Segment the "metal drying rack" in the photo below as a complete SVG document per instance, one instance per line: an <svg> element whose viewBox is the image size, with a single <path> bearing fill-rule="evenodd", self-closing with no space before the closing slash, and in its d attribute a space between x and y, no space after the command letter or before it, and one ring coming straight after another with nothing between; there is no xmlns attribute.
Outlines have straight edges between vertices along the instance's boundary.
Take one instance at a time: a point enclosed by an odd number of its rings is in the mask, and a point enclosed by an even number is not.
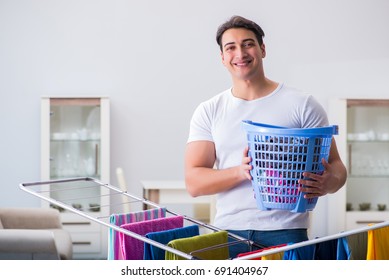
<svg viewBox="0 0 389 280"><path fill-rule="evenodd" d="M123 196L127 199L122 203L142 203L153 208L162 208L162 206L144 198L140 198L109 184L100 181L94 178L88 177L80 177L82 178L63 179L29 183L22 183L19 185L22 190L46 201L50 203L52 207L70 211L95 222L122 233L179 256L185 259L192 260L200 259L193 254L202 251L217 249L224 246L229 246L243 242L247 244L250 248L265 249L263 245L255 243L252 241L233 234L228 231L228 236L234 240L225 244L221 244L188 253L186 253L150 239L146 237L112 224L109 221L110 216L98 216L94 207L108 207L110 210L110 204L104 205L93 206L84 211L76 208L71 203L75 201L97 199L98 197L85 196L69 197L63 200L56 199L53 193L58 192L69 192L78 193L79 189L102 188L106 188L110 190L108 196ZM319 243L373 230L389 226L389 221L386 221L363 227L305 241L288 245L272 248L268 248L251 254L229 259L236 260L244 260L257 258L268 255L299 248ZM213 232L222 231L221 229L187 216L176 213L166 208L166 212L175 216L183 216L184 220L198 225ZM71 187L54 188L54 186L59 184L72 185ZM41 188L45 185L51 187Z"/></svg>
<svg viewBox="0 0 389 280"><path fill-rule="evenodd" d="M184 220L197 225L212 232L222 231L221 229L188 216L179 214L151 201L147 199L138 197L109 184L101 182L97 179L89 177L82 177L78 178L63 179L26 183L21 183L19 186L22 190L48 202L51 207L64 211L69 211L95 222L154 246L177 255L185 259L191 260L200 259L194 255L203 251L217 249L221 247L233 245L244 242L250 248L263 248L263 246L252 241L228 232L231 241L225 244L221 244L188 253L178 250L116 225L109 222L110 215L115 213L111 213L108 215L99 216L100 209L107 207L109 210L112 205L95 205L82 209L78 205L87 204L91 201L100 200L101 196L124 196L119 204L130 203L142 203L150 208L165 208L167 213L174 216L182 216ZM104 188L109 189L109 192L101 190ZM93 193L92 197L89 193ZM58 197L65 197L60 199Z"/></svg>

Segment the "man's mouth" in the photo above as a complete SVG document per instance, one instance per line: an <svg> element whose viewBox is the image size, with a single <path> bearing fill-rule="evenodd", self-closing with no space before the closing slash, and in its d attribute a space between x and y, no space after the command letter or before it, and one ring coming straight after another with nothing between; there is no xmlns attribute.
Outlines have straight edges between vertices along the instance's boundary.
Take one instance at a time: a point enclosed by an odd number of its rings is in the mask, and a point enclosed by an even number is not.
<svg viewBox="0 0 389 280"><path fill-rule="evenodd" d="M246 66L251 63L251 60L247 60L245 61L241 61L233 63L235 66L242 67Z"/></svg>

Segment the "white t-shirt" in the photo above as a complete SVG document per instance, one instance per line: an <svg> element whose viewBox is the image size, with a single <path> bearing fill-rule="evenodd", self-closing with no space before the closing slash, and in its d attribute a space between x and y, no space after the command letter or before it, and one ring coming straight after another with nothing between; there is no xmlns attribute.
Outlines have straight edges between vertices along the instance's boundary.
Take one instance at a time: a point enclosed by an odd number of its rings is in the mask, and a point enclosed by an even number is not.
<svg viewBox="0 0 389 280"><path fill-rule="evenodd" d="M231 88L200 104L196 109L191 120L188 142L203 140L215 142L216 156L215 168L222 169L240 165L242 160L243 150L247 145L246 134L242 127L242 120L250 120L256 122L293 128L328 126L328 120L327 115L323 108L313 97L293 88L284 85L280 83L276 90L265 97L249 101L234 97L232 93ZM246 180L245 182L227 191L217 194L216 207L216 213L214 225L222 229L237 230L270 230L300 228L308 228L308 213L293 213L289 211L274 210L270 211L262 211L257 208L253 188L250 181Z"/></svg>

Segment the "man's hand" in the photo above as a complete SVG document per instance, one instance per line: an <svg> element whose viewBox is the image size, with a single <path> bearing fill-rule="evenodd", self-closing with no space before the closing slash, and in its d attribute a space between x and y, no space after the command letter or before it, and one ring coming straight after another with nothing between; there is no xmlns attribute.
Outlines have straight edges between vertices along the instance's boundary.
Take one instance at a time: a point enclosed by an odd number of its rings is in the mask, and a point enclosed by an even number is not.
<svg viewBox="0 0 389 280"><path fill-rule="evenodd" d="M244 149L243 154L242 163L240 167L244 175L248 180L252 180L251 173L250 175L250 171L252 168L251 161L251 157L248 156L249 147L248 146Z"/></svg>
<svg viewBox="0 0 389 280"><path fill-rule="evenodd" d="M323 196L327 194L332 192L332 186L337 185L338 179L334 174L332 165L330 164L323 158L322 163L324 170L321 174L316 174L309 172L304 172L303 175L305 179L301 179L297 182L305 186L299 188L299 191L305 193L304 198L313 198Z"/></svg>

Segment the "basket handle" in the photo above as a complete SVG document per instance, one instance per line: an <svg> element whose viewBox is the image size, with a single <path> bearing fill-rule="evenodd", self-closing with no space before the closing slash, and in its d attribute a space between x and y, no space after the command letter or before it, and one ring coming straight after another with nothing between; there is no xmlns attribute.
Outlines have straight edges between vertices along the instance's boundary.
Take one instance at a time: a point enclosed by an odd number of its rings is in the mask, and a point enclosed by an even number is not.
<svg viewBox="0 0 389 280"><path fill-rule="evenodd" d="M335 125L323 127L296 128L290 128L260 123L254 122L250 120L243 120L242 123L243 128L247 131L263 133L267 133L278 134L282 135L286 133L289 135L303 136L334 135L338 135L338 125Z"/></svg>

